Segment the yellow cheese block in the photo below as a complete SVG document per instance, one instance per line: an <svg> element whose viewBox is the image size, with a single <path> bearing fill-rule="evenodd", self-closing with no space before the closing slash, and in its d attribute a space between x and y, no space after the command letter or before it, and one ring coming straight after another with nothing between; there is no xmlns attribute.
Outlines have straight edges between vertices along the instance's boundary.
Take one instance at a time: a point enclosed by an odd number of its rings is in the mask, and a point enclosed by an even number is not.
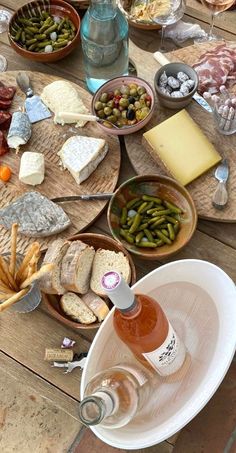
<svg viewBox="0 0 236 453"><path fill-rule="evenodd" d="M185 109L181 111L171 117L147 132L143 134L143 144L158 164L162 163L169 174L182 184L186 185L195 179L220 161L221 157L214 147Z"/></svg>

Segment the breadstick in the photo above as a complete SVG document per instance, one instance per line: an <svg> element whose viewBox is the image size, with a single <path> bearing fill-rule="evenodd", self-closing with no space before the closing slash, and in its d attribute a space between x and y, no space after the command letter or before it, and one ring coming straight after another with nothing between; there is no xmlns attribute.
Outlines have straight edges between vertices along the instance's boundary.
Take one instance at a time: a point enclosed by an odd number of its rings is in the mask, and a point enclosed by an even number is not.
<svg viewBox="0 0 236 453"><path fill-rule="evenodd" d="M40 246L38 242L33 242L35 243L32 243L27 252L17 272L16 277L16 281L18 284L21 280L21 275L24 271L35 253L39 253Z"/></svg>
<svg viewBox="0 0 236 453"><path fill-rule="evenodd" d="M12 224L11 233L11 253L10 258L9 271L13 278L14 278L15 274L16 264L16 256L17 238L18 225L19 224L16 223Z"/></svg>
<svg viewBox="0 0 236 453"><path fill-rule="evenodd" d="M11 297L15 294L17 293L15 292L11 292L2 294L0 294L0 301L8 299Z"/></svg>
<svg viewBox="0 0 236 453"><path fill-rule="evenodd" d="M25 288L30 285L36 280L40 279L44 274L50 272L55 266L55 264L51 263L43 266L42 266L40 270L36 272L24 281L20 286L21 289Z"/></svg>
<svg viewBox="0 0 236 453"><path fill-rule="evenodd" d="M7 277L7 281L9 282L11 288L15 290L18 290L17 286L12 276L9 271L8 266L4 260L2 256L0 256L0 267L2 271L5 275Z"/></svg>
<svg viewBox="0 0 236 453"><path fill-rule="evenodd" d="M9 292L7 293L11 292L14 292L10 287L1 282L0 283L0 292L6 292L4 293Z"/></svg>
<svg viewBox="0 0 236 453"><path fill-rule="evenodd" d="M28 292L29 288L26 288L18 292L11 296L11 297L1 304L0 305L0 313L11 306L12 305L16 302L18 301Z"/></svg>

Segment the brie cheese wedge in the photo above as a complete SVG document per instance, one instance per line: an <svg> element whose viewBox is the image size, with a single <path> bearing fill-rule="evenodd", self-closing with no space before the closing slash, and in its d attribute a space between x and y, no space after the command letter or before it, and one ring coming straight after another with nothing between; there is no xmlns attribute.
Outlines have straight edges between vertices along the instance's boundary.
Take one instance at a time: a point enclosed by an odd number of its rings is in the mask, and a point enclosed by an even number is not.
<svg viewBox="0 0 236 453"><path fill-rule="evenodd" d="M21 158L19 176L19 180L24 183L35 186L42 183L44 179L45 166L44 162L44 158L43 154L35 152L24 152Z"/></svg>
<svg viewBox="0 0 236 453"><path fill-rule="evenodd" d="M79 184L86 180L97 167L104 158L108 151L108 146L104 140L90 137L82 136L73 136L68 139L64 144L58 154L60 157L64 168L68 169L71 174L74 178L77 183Z"/></svg>

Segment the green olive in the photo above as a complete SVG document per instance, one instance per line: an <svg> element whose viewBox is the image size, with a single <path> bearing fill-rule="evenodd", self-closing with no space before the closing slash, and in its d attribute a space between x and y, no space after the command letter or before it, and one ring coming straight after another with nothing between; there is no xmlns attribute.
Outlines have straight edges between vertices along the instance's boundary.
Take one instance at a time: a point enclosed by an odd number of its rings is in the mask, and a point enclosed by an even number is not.
<svg viewBox="0 0 236 453"><path fill-rule="evenodd" d="M119 89L115 89L117 90L114 90L114 95L117 96L121 95L121 93Z"/></svg>
<svg viewBox="0 0 236 453"><path fill-rule="evenodd" d="M103 117L104 119L106 115L105 114L103 109L99 110L97 113L98 117L103 119Z"/></svg>
<svg viewBox="0 0 236 453"><path fill-rule="evenodd" d="M103 110L107 105L106 101L105 103L104 101L102 104L103 108L102 106Z"/></svg>
<svg viewBox="0 0 236 453"><path fill-rule="evenodd" d="M121 113L122 118L125 119L127 118L127 110L123 110Z"/></svg>
<svg viewBox="0 0 236 453"><path fill-rule="evenodd" d="M120 113L119 109L115 108L114 107L112 112L114 116L115 114L116 117L120 117L121 115L121 111Z"/></svg>
<svg viewBox="0 0 236 453"><path fill-rule="evenodd" d="M146 100L147 93L146 95L146 93L143 93L142 95L141 93L140 100Z"/></svg>
<svg viewBox="0 0 236 453"><path fill-rule="evenodd" d="M100 97L100 101L104 103L106 103L107 102L109 98L107 93L102 93Z"/></svg>
<svg viewBox="0 0 236 453"><path fill-rule="evenodd" d="M121 98L119 101L119 105L122 107L128 107L129 104L128 99Z"/></svg>
<svg viewBox="0 0 236 453"><path fill-rule="evenodd" d="M137 91L139 95L141 95L145 93L146 93L146 89L144 87L140 86L138 86Z"/></svg>
<svg viewBox="0 0 236 453"><path fill-rule="evenodd" d="M118 118L114 115L111 115L107 117L107 120L114 124L116 123L117 119Z"/></svg>
<svg viewBox="0 0 236 453"><path fill-rule="evenodd" d="M140 101L136 101L134 104L134 106L136 109L140 109L141 108L141 104Z"/></svg>
<svg viewBox="0 0 236 453"><path fill-rule="evenodd" d="M104 107L103 106L102 102L98 101L95 103L95 110L100 110Z"/></svg>
<svg viewBox="0 0 236 453"><path fill-rule="evenodd" d="M137 89L135 88L131 88L130 91L130 95L133 96L137 96Z"/></svg>
<svg viewBox="0 0 236 453"><path fill-rule="evenodd" d="M134 104L130 103L128 107L130 109L135 110Z"/></svg>
<svg viewBox="0 0 236 453"><path fill-rule="evenodd" d="M112 114L112 108L108 106L104 108L104 112L106 116L108 116Z"/></svg>
<svg viewBox="0 0 236 453"><path fill-rule="evenodd" d="M123 124L124 125L122 120L120 120L118 119L116 123L116 127L117 126L120 128L122 128Z"/></svg>
<svg viewBox="0 0 236 453"><path fill-rule="evenodd" d="M132 89L136 89L136 91L138 87L137 84L133 83L129 84L130 91Z"/></svg>
<svg viewBox="0 0 236 453"><path fill-rule="evenodd" d="M122 85L120 89L121 94L124 95L128 95L130 94L130 90L128 86L126 85Z"/></svg>
<svg viewBox="0 0 236 453"><path fill-rule="evenodd" d="M113 108L114 106L114 101L113 100L109 100L107 103L107 106Z"/></svg>
<svg viewBox="0 0 236 453"><path fill-rule="evenodd" d="M127 94L123 94L122 97L124 99L128 99L129 97L129 95Z"/></svg>

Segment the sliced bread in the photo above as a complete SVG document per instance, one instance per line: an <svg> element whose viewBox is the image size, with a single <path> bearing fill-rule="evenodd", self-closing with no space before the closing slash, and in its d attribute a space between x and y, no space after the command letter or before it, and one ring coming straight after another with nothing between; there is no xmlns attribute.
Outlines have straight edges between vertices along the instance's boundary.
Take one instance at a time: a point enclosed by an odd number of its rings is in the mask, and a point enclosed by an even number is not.
<svg viewBox="0 0 236 453"><path fill-rule="evenodd" d="M77 292L81 294L85 294L89 289L90 279L92 267L92 263L94 258L95 252L94 248L79 240L71 242L71 243L66 253L63 258L61 268L61 285L69 291Z"/></svg>
<svg viewBox="0 0 236 453"><path fill-rule="evenodd" d="M109 271L113 270L119 272L123 277L128 284L131 278L131 271L128 259L122 252L116 252L102 249L98 249L95 254L94 261L93 259L92 273L90 282L90 286L91 290L100 296L106 296L106 295L101 286L101 280L104 274Z"/></svg>
<svg viewBox="0 0 236 453"><path fill-rule="evenodd" d="M41 291L50 294L63 294L67 291L61 284L61 263L64 256L70 244L69 242L62 239L57 239L50 244L47 251L43 261L43 265L51 263L55 264L55 268L49 273L43 276L40 282L40 287Z"/></svg>
<svg viewBox="0 0 236 453"><path fill-rule="evenodd" d="M71 292L68 292L61 297L60 301L60 305L65 314L70 317L74 320L81 323L86 324L90 324L96 321L96 317L93 313L87 306L80 297L75 294Z"/></svg>
<svg viewBox="0 0 236 453"><path fill-rule="evenodd" d="M97 317L99 322L103 321L108 314L109 313L109 309L107 305L103 299L102 299L96 294L93 291L89 290L89 292L81 297L81 298L85 303L92 311L96 316Z"/></svg>

